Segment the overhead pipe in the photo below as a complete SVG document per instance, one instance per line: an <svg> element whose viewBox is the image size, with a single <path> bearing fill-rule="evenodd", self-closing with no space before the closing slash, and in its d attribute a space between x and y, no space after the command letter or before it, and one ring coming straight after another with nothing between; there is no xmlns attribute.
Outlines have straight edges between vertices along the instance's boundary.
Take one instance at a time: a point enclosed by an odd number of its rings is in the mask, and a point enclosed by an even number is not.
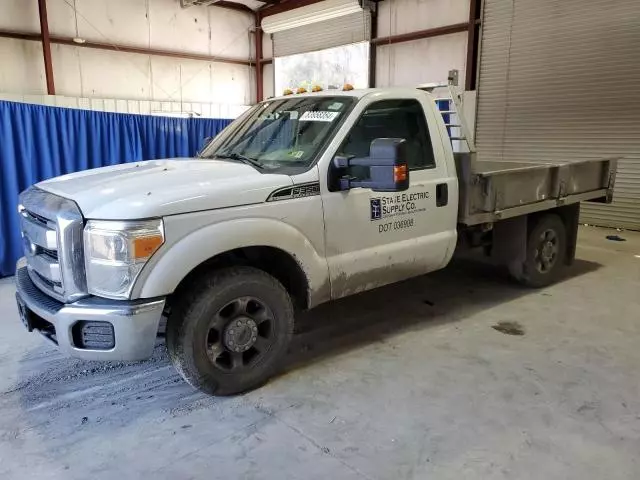
<svg viewBox="0 0 640 480"><path fill-rule="evenodd" d="M276 14L281 13L292 10L302 7L312 5L318 3L323 0L288 0L272 5L267 4L258 9L261 14L262 18Z"/></svg>
<svg viewBox="0 0 640 480"><path fill-rule="evenodd" d="M237 3L229 1L221 0L212 0L210 3L202 4L185 2L185 0L180 0L181 8L187 8L193 6L201 5L206 6L214 6L228 9L233 10L246 12L251 13L254 11L251 8L241 3Z"/></svg>

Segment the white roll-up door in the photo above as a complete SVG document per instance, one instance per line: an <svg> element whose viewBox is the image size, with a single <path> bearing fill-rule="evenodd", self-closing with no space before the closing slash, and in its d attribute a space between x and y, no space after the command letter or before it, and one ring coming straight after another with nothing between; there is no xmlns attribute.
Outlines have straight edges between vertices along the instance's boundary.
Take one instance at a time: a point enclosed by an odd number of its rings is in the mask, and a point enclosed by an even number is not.
<svg viewBox="0 0 640 480"><path fill-rule="evenodd" d="M273 36L273 44L274 56L279 57L295 54L321 50L343 45L369 40L370 36L371 17L368 9L361 7L359 0L327 0L270 16L264 18L261 25L264 32Z"/></svg>
<svg viewBox="0 0 640 480"><path fill-rule="evenodd" d="M274 56L278 57L326 49L342 45L370 40L370 15L368 11L363 10L360 12L352 13L344 16L278 32L273 34L273 44Z"/></svg>
<svg viewBox="0 0 640 480"><path fill-rule="evenodd" d="M479 156L484 159L527 161L569 161L587 158L626 157L619 163L613 203L609 205L586 202L582 204L582 222L640 230L640 0L619 0L612 2L573 0L484 0L484 7L479 71L476 140Z"/></svg>

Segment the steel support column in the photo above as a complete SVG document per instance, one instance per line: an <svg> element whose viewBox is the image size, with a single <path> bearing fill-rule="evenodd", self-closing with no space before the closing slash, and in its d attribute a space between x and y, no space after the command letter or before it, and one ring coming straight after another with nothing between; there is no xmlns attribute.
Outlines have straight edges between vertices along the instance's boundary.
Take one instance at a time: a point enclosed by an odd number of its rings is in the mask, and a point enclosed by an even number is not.
<svg viewBox="0 0 640 480"><path fill-rule="evenodd" d="M38 0L39 16L41 32L41 40L42 44L47 88L47 93L50 95L55 95L55 88L53 71L51 53L49 32L47 14L46 0Z"/></svg>
<svg viewBox="0 0 640 480"><path fill-rule="evenodd" d="M263 43L263 34L261 26L261 22L262 16L260 12L256 10L255 15L255 67L256 73L255 77L256 81L256 101L258 102L262 101L264 96L263 85L263 53L262 49Z"/></svg>
<svg viewBox="0 0 640 480"><path fill-rule="evenodd" d="M368 84L369 88L375 88L376 84L377 47L374 41L377 37L378 11L378 3L373 3L374 7L371 11L370 19L371 23L370 28L369 57L369 67Z"/></svg>
<svg viewBox="0 0 640 480"><path fill-rule="evenodd" d="M470 6L468 26L467 30L468 32L467 53L465 79L465 90L474 90L476 86L477 65L478 57L478 45L479 21L481 5L481 1L477 0L470 0Z"/></svg>

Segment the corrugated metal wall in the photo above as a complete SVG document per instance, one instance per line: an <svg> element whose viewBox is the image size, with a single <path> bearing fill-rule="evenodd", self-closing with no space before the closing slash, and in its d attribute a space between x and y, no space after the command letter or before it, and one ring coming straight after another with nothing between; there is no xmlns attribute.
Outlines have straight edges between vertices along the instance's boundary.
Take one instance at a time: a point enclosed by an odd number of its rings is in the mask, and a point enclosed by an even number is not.
<svg viewBox="0 0 640 480"><path fill-rule="evenodd" d="M617 156L626 157L619 164L613 204L608 205L588 203L582 204L582 222L640 230L640 0L619 0L612 2L573 0L485 0L481 46L476 131L476 140L480 158L526 161L555 160L566 161Z"/></svg>

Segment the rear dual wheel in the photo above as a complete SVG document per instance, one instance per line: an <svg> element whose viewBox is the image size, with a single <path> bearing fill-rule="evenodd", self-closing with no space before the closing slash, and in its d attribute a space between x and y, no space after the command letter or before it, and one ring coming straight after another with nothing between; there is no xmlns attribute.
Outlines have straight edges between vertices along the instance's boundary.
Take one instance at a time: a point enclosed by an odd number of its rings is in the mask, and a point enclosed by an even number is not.
<svg viewBox="0 0 640 480"><path fill-rule="evenodd" d="M567 238L565 225L559 216L554 214L547 214L538 218L529 233L527 241L526 257L524 262L514 262L509 265L510 274L518 281L524 285L537 288L546 286L557 280L565 262L567 247Z"/></svg>
<svg viewBox="0 0 640 480"><path fill-rule="evenodd" d="M274 278L262 271L251 267L234 267L213 272L191 283L191 290L177 299L167 323L167 347L172 363L187 382L206 393L220 395L231 395L255 388L267 381L277 371L285 355L292 336L294 321L294 314L290 297L282 285Z"/></svg>

